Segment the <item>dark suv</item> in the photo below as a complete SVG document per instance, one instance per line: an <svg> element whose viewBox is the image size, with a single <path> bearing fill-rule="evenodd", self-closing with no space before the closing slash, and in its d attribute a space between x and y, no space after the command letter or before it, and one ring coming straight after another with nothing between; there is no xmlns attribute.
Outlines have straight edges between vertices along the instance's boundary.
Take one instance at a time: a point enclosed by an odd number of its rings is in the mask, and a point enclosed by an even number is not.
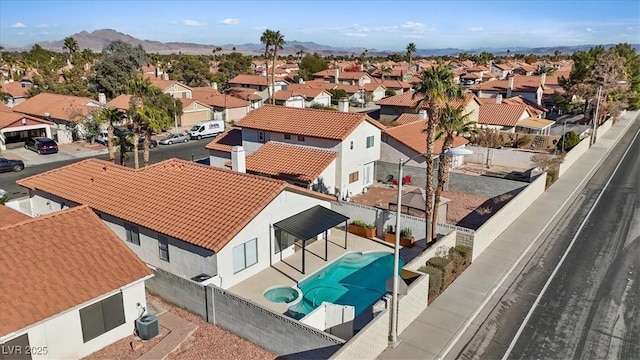
<svg viewBox="0 0 640 360"><path fill-rule="evenodd" d="M53 140L49 138L43 137L34 137L32 138L28 138L25 142L24 148L37 152L39 154L52 154L58 152L58 147L57 143Z"/></svg>
<svg viewBox="0 0 640 360"><path fill-rule="evenodd" d="M138 140L138 149L139 151L144 149L144 145L145 139L144 137L139 137ZM149 148L152 149L158 146L158 142L155 140L151 139ZM127 144L126 150L129 151L133 151L133 144Z"/></svg>

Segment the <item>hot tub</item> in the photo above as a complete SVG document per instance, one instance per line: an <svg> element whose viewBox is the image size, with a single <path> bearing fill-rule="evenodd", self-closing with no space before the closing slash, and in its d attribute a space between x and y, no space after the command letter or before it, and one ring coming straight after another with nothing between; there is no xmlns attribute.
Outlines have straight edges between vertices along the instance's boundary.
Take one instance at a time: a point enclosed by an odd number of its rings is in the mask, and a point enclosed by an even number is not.
<svg viewBox="0 0 640 360"><path fill-rule="evenodd" d="M262 295L267 299L272 302L279 303L285 303L290 304L298 301L302 298L302 294L300 290L296 288L289 286L278 286L267 289Z"/></svg>

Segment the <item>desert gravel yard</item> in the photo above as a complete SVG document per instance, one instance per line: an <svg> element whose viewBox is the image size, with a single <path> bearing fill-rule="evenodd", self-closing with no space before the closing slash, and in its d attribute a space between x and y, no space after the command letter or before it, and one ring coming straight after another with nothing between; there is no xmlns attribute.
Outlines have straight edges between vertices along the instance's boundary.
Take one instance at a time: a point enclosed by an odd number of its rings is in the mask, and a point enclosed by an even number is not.
<svg viewBox="0 0 640 360"><path fill-rule="evenodd" d="M169 330L161 326L160 327L160 334L152 339L144 341L133 335L131 335L112 344L98 351L91 354L83 359L88 360L109 360L113 359L124 360L135 360L155 346L159 342L169 333ZM132 348L131 343L135 343L135 350Z"/></svg>

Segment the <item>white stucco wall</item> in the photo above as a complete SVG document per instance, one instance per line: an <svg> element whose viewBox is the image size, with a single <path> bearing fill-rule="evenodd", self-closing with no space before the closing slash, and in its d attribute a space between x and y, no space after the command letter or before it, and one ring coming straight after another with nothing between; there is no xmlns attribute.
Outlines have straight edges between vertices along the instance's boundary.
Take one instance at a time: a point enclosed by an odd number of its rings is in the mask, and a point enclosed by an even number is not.
<svg viewBox="0 0 640 360"><path fill-rule="evenodd" d="M275 254L275 232L270 225L317 205L321 205L331 209L331 202L289 191L283 191L244 228L218 253L218 274L222 279L221 287L227 289L265 269L273 263L280 261L280 254ZM234 274L233 267L233 248L257 237L257 248L258 263L251 266ZM290 250L283 252L283 259L294 251Z"/></svg>
<svg viewBox="0 0 640 360"><path fill-rule="evenodd" d="M13 334L2 341L7 341L27 333L29 338L29 345L34 348L47 347L46 355L31 357L35 359L74 359L81 358L101 349L106 346L125 337L133 334L135 327L135 321L140 314L137 302L146 308L146 301L144 281L139 281L122 288L125 323L83 344L83 338L79 310L104 299L117 293L117 291L106 294L40 322Z"/></svg>
<svg viewBox="0 0 640 360"><path fill-rule="evenodd" d="M305 107L309 107L315 104L319 104L325 106L330 106L331 104L331 96L328 94L323 92L310 101L306 102Z"/></svg>
<svg viewBox="0 0 640 360"><path fill-rule="evenodd" d="M318 177L312 184L312 186L316 184L321 183L326 189L327 194L336 195L336 160L333 160L327 167Z"/></svg>
<svg viewBox="0 0 640 360"><path fill-rule="evenodd" d="M288 107L300 108L304 108L305 106L305 101L303 97L299 96L293 96L291 97L285 101L284 105Z"/></svg>
<svg viewBox="0 0 640 360"><path fill-rule="evenodd" d="M225 168L225 164L226 162L231 160L231 154L230 152L226 152L215 150L209 150L209 156L210 166Z"/></svg>
<svg viewBox="0 0 640 360"><path fill-rule="evenodd" d="M339 157L341 162L340 165L340 170L337 175L339 180L337 182L340 187L342 194L355 195L361 193L366 186L364 182L364 171L365 165L370 164L380 159L381 137L381 133L380 129L365 121L360 124L342 143ZM358 181L349 184L349 174L356 171L359 171ZM374 146L370 148L366 149L366 138L369 136L374 136ZM351 149L351 143L353 140L353 149Z"/></svg>

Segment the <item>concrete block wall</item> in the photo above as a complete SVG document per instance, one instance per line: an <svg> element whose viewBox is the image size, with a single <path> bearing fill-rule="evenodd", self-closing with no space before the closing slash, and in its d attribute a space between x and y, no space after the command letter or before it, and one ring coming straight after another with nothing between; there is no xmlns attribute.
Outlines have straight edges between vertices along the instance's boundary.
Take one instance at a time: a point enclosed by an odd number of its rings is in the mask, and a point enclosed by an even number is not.
<svg viewBox="0 0 640 360"><path fill-rule="evenodd" d="M429 280L428 274L423 274L415 280L413 282L409 287L406 295L400 297L398 301L398 333L402 333L427 307L428 302Z"/></svg>
<svg viewBox="0 0 640 360"><path fill-rule="evenodd" d="M472 256L474 260L516 219L545 191L547 173L545 172L536 178L533 182L517 195L478 229L474 233Z"/></svg>
<svg viewBox="0 0 640 360"><path fill-rule="evenodd" d="M472 194L483 196L490 198L498 196L524 187L528 185L528 183L519 181L483 176L478 176L455 173L451 173L448 184L448 191Z"/></svg>
<svg viewBox="0 0 640 360"><path fill-rule="evenodd" d="M404 269L412 271L416 271L422 266L426 265L427 260L435 256L440 251L443 249L446 251L455 246L456 244L457 231L453 230L446 235L437 240L437 242L431 246L409 262L410 263L405 264Z"/></svg>
<svg viewBox="0 0 640 360"><path fill-rule="evenodd" d="M170 273L160 269L153 270L155 276L145 281L145 286L150 293L157 295L167 301L185 309L199 316L206 321L207 319L207 304L205 287L197 283Z"/></svg>
<svg viewBox="0 0 640 360"><path fill-rule="evenodd" d="M530 152L516 149L497 149L478 146L466 146L467 149L473 151L473 155L465 156L465 162L469 163L478 164L485 166L487 165L487 156L489 159L489 165L498 166L514 167L516 168L527 169L534 166L531 161L531 157L535 154Z"/></svg>
<svg viewBox="0 0 640 360"><path fill-rule="evenodd" d="M613 118L610 118L610 119L606 121L598 127L596 135L596 141L597 143L597 138L604 135L609 130L610 130L613 124Z"/></svg>
<svg viewBox="0 0 640 360"><path fill-rule="evenodd" d="M458 231L456 233L456 241L455 245L458 246L458 245L463 246L467 246L473 249L474 235L476 233L469 233Z"/></svg>
<svg viewBox="0 0 640 360"><path fill-rule="evenodd" d="M361 359L376 359L380 353L386 349L388 345L388 339L390 319L390 313L387 308L381 312L361 330L328 359L342 360Z"/></svg>
<svg viewBox="0 0 640 360"><path fill-rule="evenodd" d="M398 171L398 164L380 161L376 161L374 170L375 174L375 180L385 182L388 175L391 174L397 179ZM423 167L418 167L406 165L403 168L403 176L407 175L411 176L411 185L419 186L424 188L426 181L426 169ZM434 186L437 185L437 177L434 177Z"/></svg>
<svg viewBox="0 0 640 360"><path fill-rule="evenodd" d="M313 328L283 315L273 312L247 300L219 288L210 285L212 292L212 300L214 316L210 317L210 322L250 341L274 353L281 358L301 359L318 358L326 359L332 355L344 344L344 340Z"/></svg>
<svg viewBox="0 0 640 360"><path fill-rule="evenodd" d="M567 152L563 161L559 166L559 170L558 174L560 178L566 170L568 170L575 162L578 159L589 149L590 137L586 137L577 145Z"/></svg>

